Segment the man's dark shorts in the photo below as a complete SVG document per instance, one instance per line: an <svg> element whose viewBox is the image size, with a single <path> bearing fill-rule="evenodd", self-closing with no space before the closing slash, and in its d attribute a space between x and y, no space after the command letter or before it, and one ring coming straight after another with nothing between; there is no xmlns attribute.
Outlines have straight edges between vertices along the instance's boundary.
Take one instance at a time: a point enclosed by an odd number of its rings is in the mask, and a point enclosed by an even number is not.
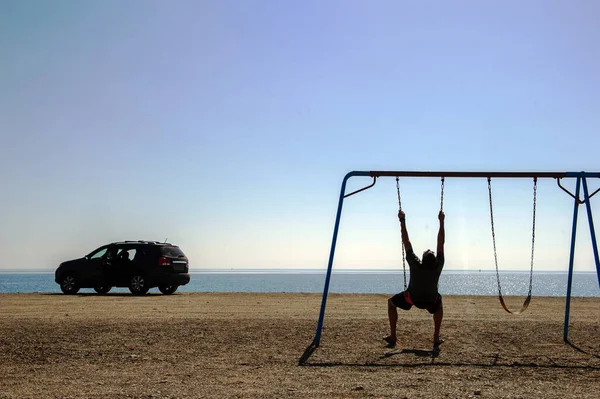
<svg viewBox="0 0 600 399"><path fill-rule="evenodd" d="M421 309L426 309L430 314L434 314L439 310L442 305L442 297L438 292L436 299L432 302L428 302L412 301L409 292L404 291L395 295L391 298L392 302L395 306L404 310L410 310L413 305Z"/></svg>

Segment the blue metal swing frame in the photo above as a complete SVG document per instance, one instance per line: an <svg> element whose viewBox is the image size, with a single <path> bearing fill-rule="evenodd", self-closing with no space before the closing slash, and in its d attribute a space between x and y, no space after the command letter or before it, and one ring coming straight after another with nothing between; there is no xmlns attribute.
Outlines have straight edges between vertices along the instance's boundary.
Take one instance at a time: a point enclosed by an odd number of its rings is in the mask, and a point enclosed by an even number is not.
<svg viewBox="0 0 600 399"><path fill-rule="evenodd" d="M586 206L598 282L600 287L600 262L592 215L590 198L600 191L599 188L590 195L588 189L587 178L600 178L600 172L458 172L402 171L352 171L347 173L342 182L328 263L318 323L315 336L313 340L299 360L299 364L303 364L320 344L321 337L335 251L344 198L351 196L374 186L378 177L435 177L444 178L448 177L469 178L554 178L560 188L571 196L574 200L574 209L570 252L563 339L568 343L568 332L572 281L574 261L577 221L579 205L585 204ZM372 184L356 191L346 194L346 183L352 177L369 177L373 178ZM571 193L561 185L561 178L576 178L575 194ZM584 199L580 200L581 187L583 187Z"/></svg>

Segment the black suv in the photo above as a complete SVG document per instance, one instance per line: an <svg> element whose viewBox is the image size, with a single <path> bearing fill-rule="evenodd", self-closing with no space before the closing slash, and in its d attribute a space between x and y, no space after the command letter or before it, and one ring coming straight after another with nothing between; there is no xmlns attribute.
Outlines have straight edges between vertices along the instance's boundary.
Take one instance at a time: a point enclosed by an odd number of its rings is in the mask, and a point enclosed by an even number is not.
<svg viewBox="0 0 600 399"><path fill-rule="evenodd" d="M187 284L190 280L188 265L188 259L178 246L167 243L162 243L151 241L125 241L104 245L82 258L64 262L60 264L55 273L55 282L59 284L63 294L75 294L82 288L93 288L98 294L107 294L112 287L128 287L133 295L144 295L150 288L157 287L164 294L173 294L179 286Z"/></svg>

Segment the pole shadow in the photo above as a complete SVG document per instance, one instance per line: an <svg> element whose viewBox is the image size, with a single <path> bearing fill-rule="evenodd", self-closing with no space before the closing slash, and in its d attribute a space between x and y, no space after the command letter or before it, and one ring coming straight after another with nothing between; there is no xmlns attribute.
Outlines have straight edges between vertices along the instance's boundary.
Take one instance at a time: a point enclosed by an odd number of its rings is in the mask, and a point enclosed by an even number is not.
<svg viewBox="0 0 600 399"><path fill-rule="evenodd" d="M432 360L438 357L440 353L439 347L435 347L431 350L413 349L404 349L397 351L391 351L386 353L379 358L380 360L388 358L399 355L408 354L412 354L418 357L427 358L431 358Z"/></svg>
<svg viewBox="0 0 600 399"><path fill-rule="evenodd" d="M575 350L579 352L587 355L597 359L600 359L600 355L593 353L587 351L577 346L569 340L568 339L564 342Z"/></svg>
<svg viewBox="0 0 600 399"><path fill-rule="evenodd" d="M489 363L479 362L438 362L433 358L428 362L412 363L383 363L379 360L368 362L354 362L346 363L337 361L325 362L306 362L299 365L306 367L321 367L319 368L336 367L361 368L366 367L397 368L411 368L434 367L464 367L493 368L502 367L518 369L542 369L596 371L600 371L600 366L584 365L571 365L549 364L525 363L518 362L504 363L494 361Z"/></svg>
<svg viewBox="0 0 600 399"><path fill-rule="evenodd" d="M484 361L462 362L442 361L441 363L438 358L440 351L439 347L435 347L431 350L415 349L411 349L393 350L385 353L373 361L344 363L339 361L309 362L307 360L317 347L313 347L309 355L305 358L303 362L299 362L299 366L312 367L391 367L415 368L426 367L469 367L488 368L503 367L519 369L535 368L542 369L600 371L600 365L563 365L555 363L549 364L539 364L535 362L521 362L515 361L505 362L501 361L500 352L490 356L485 356L490 358L489 362ZM424 360L420 362L408 362L388 363L383 360L402 355L413 355ZM600 360L600 355L588 352L580 348L569 342L565 342L574 349L581 353L585 354Z"/></svg>

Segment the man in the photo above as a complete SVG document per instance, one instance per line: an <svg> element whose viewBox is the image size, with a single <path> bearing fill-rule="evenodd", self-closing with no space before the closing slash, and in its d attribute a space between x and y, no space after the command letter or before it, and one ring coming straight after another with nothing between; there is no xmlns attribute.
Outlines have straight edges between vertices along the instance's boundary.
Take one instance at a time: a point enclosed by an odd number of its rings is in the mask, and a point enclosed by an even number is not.
<svg viewBox="0 0 600 399"><path fill-rule="evenodd" d="M408 288L388 299L388 315L390 327L390 335L384 338L390 348L396 346L397 341L396 326L398 317L397 308L408 310L414 305L418 308L426 310L433 315L434 327L433 343L435 349L443 342L439 336L443 315L443 309L442 298L438 291L438 282L444 263L444 251L445 233L444 224L445 216L442 210L438 213L439 229L437 240L437 255L429 249L424 252L421 261L415 254L408 236L406 225L405 215L403 211L399 211L398 215L401 225L402 242L406 250L406 259L409 265L410 277Z"/></svg>

